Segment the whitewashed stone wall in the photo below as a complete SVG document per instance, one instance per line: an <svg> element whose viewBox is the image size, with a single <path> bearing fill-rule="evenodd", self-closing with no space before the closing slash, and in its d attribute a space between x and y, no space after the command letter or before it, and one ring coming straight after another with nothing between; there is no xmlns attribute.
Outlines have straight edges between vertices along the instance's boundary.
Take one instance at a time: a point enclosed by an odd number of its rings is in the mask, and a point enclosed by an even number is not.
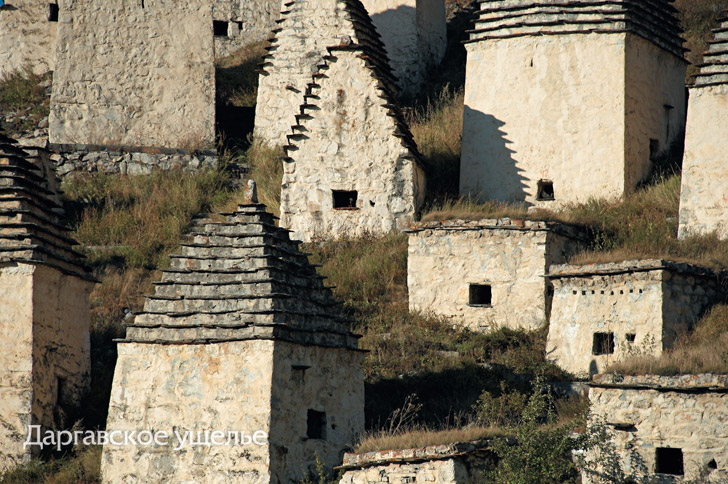
<svg viewBox="0 0 728 484"><path fill-rule="evenodd" d="M57 58L49 121L50 143L94 145L125 145L145 147L200 149L213 147L215 139L215 80L213 60L212 4L206 0L179 2L170 0L125 2L100 2L88 0L74 0L61 10L56 53Z"/></svg>
<svg viewBox="0 0 728 484"><path fill-rule="evenodd" d="M304 241L368 234L381 235L408 227L423 202L426 182L413 141L387 91L382 88L380 72L366 59L366 54L356 49L334 49L308 92L307 104L301 108L301 116L289 139L291 144L287 148L281 196L281 226L293 230L297 238ZM334 190L357 191L355 206L338 209L334 207Z"/></svg>
<svg viewBox="0 0 728 484"><path fill-rule="evenodd" d="M546 352L553 361L562 368L580 377L596 374L628 355L636 353L658 356L673 344L676 335L689 330L705 311L724 296L716 276L709 271L697 267L658 260L643 260L618 263L581 266L552 266L548 275L554 287L554 293ZM613 333L613 353L594 355L594 333Z"/></svg>
<svg viewBox="0 0 728 484"><path fill-rule="evenodd" d="M213 20L228 23L227 36L214 36L215 59L219 59L254 42L266 39L275 27L281 10L281 0L213 0Z"/></svg>
<svg viewBox="0 0 728 484"><path fill-rule="evenodd" d="M340 469L344 472L339 484L402 484L421 483L444 484L478 484L483 482L484 473L492 469L495 461L495 455L489 450L487 441L468 442L448 444L412 449L376 451L360 454L348 453L344 455L344 462Z"/></svg>
<svg viewBox="0 0 728 484"><path fill-rule="evenodd" d="M672 377L664 377L649 375L630 376L612 375L600 375L594 378L589 393L592 415L602 421L606 421L610 428L611 442L624 475L638 478L650 475L654 480L649 482L668 483L680 482L684 479L694 482L728 482L728 378L724 375L701 374ZM682 449L684 477L656 472L656 453L658 448ZM599 477L610 470L597 466L596 473L581 473L586 484L602 482ZM595 462L602 464L607 461L607 455L594 455Z"/></svg>
<svg viewBox="0 0 728 484"><path fill-rule="evenodd" d="M7 74L19 70L28 64L36 74L40 74L54 69L54 49L56 33L56 22L49 22L49 0L14 0L6 2L6 6L0 10L0 78ZM61 9L65 3L61 0Z"/></svg>
<svg viewBox="0 0 728 484"><path fill-rule="evenodd" d="M252 340L208 345L156 345L132 343L120 344L107 425L108 430L166 430L171 436L174 429L195 431L245 431L248 436L259 430L268 435L265 445L245 445L197 447L186 446L176 451L170 446L147 448L140 446L105 446L102 464L103 482L191 482L203 483L224 482L246 484L288 482L302 477L302 472L315 462L316 452L328 467L338 465L339 450L354 441L363 428L363 389L351 385L351 381L361 381L361 354L340 350L331 350L277 342ZM307 409L327 412L326 440L306 439ZM308 367L302 380L294 374L293 365Z"/></svg>
<svg viewBox="0 0 728 484"><path fill-rule="evenodd" d="M720 238L728 238L728 227L726 213L728 213L728 170L726 170L726 150L722 143L728 136L728 83L690 88L690 92L681 188L678 237L682 238L694 234L704 234L716 231Z"/></svg>
<svg viewBox="0 0 728 484"><path fill-rule="evenodd" d="M397 78L401 92L412 95L417 93L429 70L440 63L445 53L447 42L445 4L443 0L362 0L384 43L394 74Z"/></svg>
<svg viewBox="0 0 728 484"><path fill-rule="evenodd" d="M467 45L467 58L460 193L482 200L521 201L537 207L557 208L566 203L585 201L591 197L617 198L631 191L651 171L650 146L663 150L680 139L685 117L684 73L685 60L631 32L536 35L537 30L520 36L517 28L505 29L491 38L478 39L476 33ZM542 180L553 184L554 201L538 200L538 183Z"/></svg>
<svg viewBox="0 0 728 484"><path fill-rule="evenodd" d="M0 300L0 409L0 473L24 462L40 450L37 446L23 447L30 425L41 425L44 429L55 428L54 411L58 405L77 404L88 383L90 367L90 341L89 337L90 315L88 298L92 285L87 281L44 265L17 263L3 263L0 267L0 290L4 296ZM59 394L59 379L63 381L63 388Z"/></svg>
<svg viewBox="0 0 728 484"><path fill-rule="evenodd" d="M457 221L418 224L409 231L408 272L409 307L411 311L419 311L446 317L454 323L476 331L489 331L500 327L534 329L547 325L551 303L551 286L545 276L551 264L562 263L579 248L582 234L574 228L558 224L504 219L473 222ZM488 306L470 305L469 290L471 284L486 284L491 286L492 304Z"/></svg>

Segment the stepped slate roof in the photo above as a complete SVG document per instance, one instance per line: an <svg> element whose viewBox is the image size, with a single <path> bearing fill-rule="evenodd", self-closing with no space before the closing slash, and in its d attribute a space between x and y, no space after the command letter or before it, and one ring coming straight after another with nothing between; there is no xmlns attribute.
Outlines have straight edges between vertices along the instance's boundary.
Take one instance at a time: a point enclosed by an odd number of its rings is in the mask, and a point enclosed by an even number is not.
<svg viewBox="0 0 728 484"><path fill-rule="evenodd" d="M270 75L273 69L279 70L288 65L287 56L291 54L299 54L289 47L290 43L300 44L302 36L301 18L311 16L325 16L330 19L327 23L341 22L334 30L341 33L340 41L357 44L379 68L382 80L391 91L395 92L395 79L390 68L386 50L380 36L375 27L366 9L360 0L339 0L335 2L335 12L322 12L320 3L310 0L294 0L285 3L281 16L277 21L279 27L273 30L274 36L260 66L262 75ZM330 28L322 28L320 33L309 31L305 37L315 37L321 34L325 35L331 32Z"/></svg>
<svg viewBox="0 0 728 484"><path fill-rule="evenodd" d="M58 194L53 188L58 183L51 183L56 174L42 159L45 151L37 148L20 148L15 140L0 132L0 263L11 262L24 262L51 266L65 273L92 280L89 270L82 262L84 256L71 248L78 244L67 235L69 229L62 224L63 209Z"/></svg>
<svg viewBox="0 0 728 484"><path fill-rule="evenodd" d="M392 136L399 138L402 145L409 153L402 158L412 159L425 170L425 166L412 134L396 101L393 89L393 82L386 57L372 56L366 45L350 43L351 44L327 47L328 55L324 56L322 64L318 65L318 70L313 76L312 82L307 85L304 101L300 108L300 113L296 115L297 124L292 126L292 134L287 135L288 144L283 147L287 155L284 161L290 162L295 160L295 155L291 156L291 152L298 150L296 141L307 137L306 120L311 119L320 108L316 104L322 86L316 80L327 76L326 72L329 68L330 62L335 61L337 57L337 52L355 52L360 59L364 60L366 67L370 70L372 78L376 84L382 104L387 116L392 119Z"/></svg>
<svg viewBox="0 0 728 484"><path fill-rule="evenodd" d="M699 65L701 71L696 75L694 86L697 87L715 85L728 84L728 11L726 11L720 21L720 26L713 30L713 40L708 42L708 50L703 57L703 63Z"/></svg>
<svg viewBox="0 0 728 484"><path fill-rule="evenodd" d="M324 285L324 279L308 261L307 255L298 250L300 242L289 239L289 231L275 226L273 215L265 211L265 205L253 203L239 206L236 212L224 214L225 222L216 221L207 216L199 217L186 242L181 244L181 254L171 256L171 268L162 271L162 280L157 282L154 294L147 297L143 312L137 314L134 323L128 327L125 341L145 343L178 344L198 344L257 339L282 340L308 345L357 349L358 336L350 332L350 322L342 317L340 303L334 300L330 287Z"/></svg>
<svg viewBox="0 0 728 484"><path fill-rule="evenodd" d="M537 36L576 33L600 33L631 32L648 40L681 58L686 50L682 46L681 31L675 9L671 4L672 0L481 0L474 29L469 31L470 38L469 42L525 36Z"/></svg>

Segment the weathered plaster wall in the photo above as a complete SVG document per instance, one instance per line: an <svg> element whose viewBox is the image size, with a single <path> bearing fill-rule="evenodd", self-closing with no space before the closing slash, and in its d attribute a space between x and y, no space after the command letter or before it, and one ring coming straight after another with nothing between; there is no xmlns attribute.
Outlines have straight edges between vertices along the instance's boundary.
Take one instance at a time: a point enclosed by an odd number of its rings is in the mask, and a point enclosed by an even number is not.
<svg viewBox="0 0 728 484"><path fill-rule="evenodd" d="M372 69L357 50L336 50L317 80L318 87L311 88L313 110L306 110L307 118L293 135L294 145L288 152L289 160L285 162L281 199L281 226L293 230L296 238L306 241L350 235L385 234L395 229L404 229L411 223L424 199L425 177L411 150L396 133L401 132L396 119L384 105L386 100ZM333 190L357 191L356 207L333 209Z"/></svg>
<svg viewBox="0 0 728 484"><path fill-rule="evenodd" d="M362 367L364 353L340 348L336 349L277 342L274 351L274 365L272 391L272 406L270 440L272 482L288 482L303 478L302 469L315 470L316 455L329 467L340 465L342 451L353 446L364 429L364 389ZM325 439L307 439L307 413L309 409L326 413Z"/></svg>
<svg viewBox="0 0 728 484"><path fill-rule="evenodd" d="M245 431L247 436L258 430L270 433L271 417L271 385L273 369L273 341L238 341L226 343L199 345L167 345L124 343L118 345L118 357L111 394L107 430L163 430L172 435L172 431ZM270 450L268 444L261 446L251 444L227 446L186 446L174 452L174 445L153 447L121 446L105 445L102 460L102 483L130 482L147 483L170 482L195 482L200 483L229 482L259 484L270 482Z"/></svg>
<svg viewBox="0 0 728 484"><path fill-rule="evenodd" d="M429 229L417 230L410 233L408 252L408 286L410 310L430 313L449 318L454 324L463 325L474 331L488 331L502 327L534 329L547 324L550 304L549 283L544 277L551 264L564 262L578 247L577 240L549 231L544 222L526 222L524 227L504 219L458 224L452 222L453 228L444 227ZM490 307L469 306L469 284L487 284L491 286L492 302Z"/></svg>
<svg viewBox="0 0 728 484"><path fill-rule="evenodd" d="M722 144L722 140L728 139L728 84L690 88L690 92L681 188L678 237L683 238L691 234L703 234L716 231L719 237L728 239L728 226L726 214L728 210L728 172L726 168L726 151Z"/></svg>
<svg viewBox="0 0 728 484"><path fill-rule="evenodd" d="M15 263L4 265L0 270L0 290L4 296L0 304L0 402L0 470L4 470L22 462L39 449L32 447L22 448L31 424L51 428L62 423L53 417L57 405L77 404L88 382L90 367L90 346L89 333L90 317L88 297L91 289L91 283L44 265ZM64 381L63 391L59 395L58 378Z"/></svg>
<svg viewBox="0 0 728 484"><path fill-rule="evenodd" d="M28 459L30 450L23 447L28 427L32 422L32 373L33 335L32 312L33 288L32 282L34 267L30 265L11 263L0 266L0 294L4 294L0 301L0 434L0 473L12 468Z"/></svg>
<svg viewBox="0 0 728 484"><path fill-rule="evenodd" d="M49 121L51 143L98 145L125 145L151 147L195 149L213 147L215 139L215 81L213 60L212 7L210 1L198 0L183 2L168 0L140 2L97 2L89 0L75 0L61 11L56 52L57 58Z"/></svg>
<svg viewBox="0 0 728 484"><path fill-rule="evenodd" d="M0 10L0 78L6 74L20 69L26 65L30 66L34 72L40 74L54 69L54 47L56 35L56 23L48 21L49 13L49 0L22 0L20 1L6 1L7 6Z"/></svg>
<svg viewBox="0 0 728 484"><path fill-rule="evenodd" d="M685 79L686 64L684 60L637 35L629 32L626 36L626 60L625 77L626 115L624 139L625 147L624 171L625 187L629 191L649 175L651 167L650 139L658 142L657 156L665 155L672 145L682 143L686 118Z"/></svg>
<svg viewBox="0 0 728 484"><path fill-rule="evenodd" d="M214 42L215 54L216 59L222 58L251 43L263 40L269 37L271 32L276 26L276 21L280 15L282 4L280 0L213 0L213 20L228 22L228 36L215 36Z"/></svg>
<svg viewBox="0 0 728 484"><path fill-rule="evenodd" d="M591 196L615 198L624 193L624 178L617 175L623 172L624 161L625 103L624 87L625 69L624 53L625 34L590 34L536 37L521 37L468 44L460 185L460 194L474 196L481 200L525 201L530 204L552 207L571 201L583 201ZM555 201L536 202L537 184L541 178L553 181Z"/></svg>
<svg viewBox="0 0 728 484"><path fill-rule="evenodd" d="M726 482L728 478L728 409L728 383L724 375L705 375L674 377L642 376L620 376L617 381L608 375L602 375L594 382L598 385L615 385L615 387L593 386L588 390L592 414L609 423L617 423L627 429L610 431L615 450L625 474L634 476L655 475L655 455L657 447L682 448L685 480L698 479L705 470L711 471L698 482ZM656 474L659 483L681 482L681 478L664 474ZM603 482L593 475L583 474L585 484ZM711 460L715 460L716 470L705 469ZM598 462L604 462L604 456L596 456Z"/></svg>
<svg viewBox="0 0 728 484"><path fill-rule="evenodd" d="M586 266L581 275L577 272L569 276L556 276L560 270L568 271L568 266L552 267L550 272L554 291L546 353L560 367L580 377L602 372L609 365L634 352L657 356L672 345L677 334L690 328L708 307L721 299L720 288L716 280L657 268L653 270L631 271L627 262L623 264L626 270L621 271L617 264L602 265L601 270L610 265L614 273L590 273ZM610 354L593 355L594 333L610 333L614 334L614 352ZM634 342L627 341L627 334L634 335Z"/></svg>
<svg viewBox="0 0 728 484"><path fill-rule="evenodd" d="M340 480L340 484L397 484L420 483L443 484L467 484L471 482L465 465L457 459L445 459L420 462L404 463L392 463L352 470L348 470Z"/></svg>

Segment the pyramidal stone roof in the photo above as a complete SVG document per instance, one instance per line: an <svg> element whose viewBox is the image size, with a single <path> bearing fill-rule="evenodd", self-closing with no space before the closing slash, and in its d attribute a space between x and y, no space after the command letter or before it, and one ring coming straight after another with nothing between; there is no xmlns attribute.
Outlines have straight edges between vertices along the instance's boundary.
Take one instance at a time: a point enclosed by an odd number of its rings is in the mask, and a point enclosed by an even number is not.
<svg viewBox="0 0 728 484"><path fill-rule="evenodd" d="M143 311L137 314L134 323L127 327L126 342L167 344L200 344L259 339L291 341L298 344L358 349L358 336L350 332L350 322L342 317L340 303L334 300L331 290L309 262L307 255L298 250L299 241L290 240L289 231L275 226L273 214L266 212L263 204L252 203L239 206L236 212L223 214L226 221L217 221L209 216L198 217L186 243L181 243L181 254L171 256L171 268L163 270L162 280L156 283L154 294L147 297Z"/></svg>
<svg viewBox="0 0 728 484"><path fill-rule="evenodd" d="M713 40L708 42L708 51L704 53L703 59L703 63L699 65L700 70L695 79L694 87L728 84L728 10L723 13L719 26L713 30Z"/></svg>
<svg viewBox="0 0 728 484"><path fill-rule="evenodd" d="M0 132L0 263L11 262L24 262L51 266L65 273L93 281L88 269L83 262L84 256L73 249L77 243L68 236L69 229L62 224L63 209L58 194L52 187L57 186L55 174L49 164L43 162L43 150L36 148L20 148L15 140Z"/></svg>
<svg viewBox="0 0 728 484"><path fill-rule="evenodd" d="M300 112L295 116L296 124L291 127L292 134L287 135L288 144L283 147L286 152L285 161L290 162L295 160L295 151L298 150L297 141L307 137L306 120L313 118L320 109L317 102L321 88L319 80L326 77L332 61L335 61L339 52L351 52L364 61L365 66L369 69L373 80L377 87L380 99L388 117L392 120L392 136L399 138L402 145L408 152L402 158L411 159L424 168L424 163L415 142L414 138L394 97L393 84L394 80L390 75L388 62L385 57L373 56L367 46L345 40L342 44L327 48L328 55L323 57L323 63L318 65L318 70L313 76L313 80L307 85L303 103L300 107Z"/></svg>
<svg viewBox="0 0 728 484"><path fill-rule="evenodd" d="M371 58L375 59L391 89L395 89L395 82L384 45L366 9L360 0L336 0L334 11L326 12L325 7L333 3L329 1L313 0L293 0L283 4L285 9L281 13L281 17L276 21L279 25L273 32L274 36L261 65L261 74L268 75L274 70L290 68L298 70L299 65L291 62L291 57L300 55L302 48L317 47L323 57L325 48L334 46L348 37L350 41L359 45ZM319 21L321 25L304 25L303 20ZM314 72L308 71L309 76Z"/></svg>
<svg viewBox="0 0 728 484"><path fill-rule="evenodd" d="M469 42L525 36L537 36L576 33L600 33L633 32L681 58L685 51L682 46L681 31L675 9L671 4L672 0L481 0L474 29L469 31L470 38Z"/></svg>

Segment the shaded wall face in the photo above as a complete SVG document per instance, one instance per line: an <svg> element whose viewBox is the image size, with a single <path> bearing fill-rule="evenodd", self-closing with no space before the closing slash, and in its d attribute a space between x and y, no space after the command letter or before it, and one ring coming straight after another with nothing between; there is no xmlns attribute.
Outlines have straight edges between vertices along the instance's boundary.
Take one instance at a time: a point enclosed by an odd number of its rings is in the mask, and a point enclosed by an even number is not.
<svg viewBox="0 0 728 484"><path fill-rule="evenodd" d="M578 376L588 376L602 371L610 364L622 359L631 352L638 352L648 355L660 355L663 349L663 301L662 270L618 275L602 275L553 279L554 291L546 353L558 366Z"/></svg>
<svg viewBox="0 0 728 484"><path fill-rule="evenodd" d="M186 2L163 0L140 2L99 2L88 0L76 0L61 12L56 53L58 61L55 72L49 124L51 143L65 143L190 149L209 148L215 144L215 96L214 57L211 3L201 0Z"/></svg>
<svg viewBox="0 0 728 484"><path fill-rule="evenodd" d="M652 166L651 159L666 156L671 147L681 144L684 134L686 113L685 80L686 62L637 35L628 33L626 43L626 84L625 179L625 190L633 190L638 183L649 176Z"/></svg>
<svg viewBox="0 0 728 484"><path fill-rule="evenodd" d="M714 305L725 300L726 292L719 282L717 277L696 277L684 274L665 272L663 276L664 284L663 316L664 320L662 338L664 348L670 348L678 337L691 330L704 314L708 310Z"/></svg>
<svg viewBox="0 0 728 484"><path fill-rule="evenodd" d="M398 86L406 92L415 92L422 81L423 69L420 56L417 2L413 0L402 0L395 2L388 0L362 0L384 44L392 70L398 81Z"/></svg>
<svg viewBox="0 0 728 484"><path fill-rule="evenodd" d="M728 185L727 152L723 142L728 139L728 85L698 87L690 90L684 157L683 161L679 219L679 237L683 238L691 234L703 234L715 231L723 239L728 238Z"/></svg>
<svg viewBox="0 0 728 484"><path fill-rule="evenodd" d="M57 22L49 22L49 0L23 0L21 1L6 1L7 6L0 11L0 77L29 65L35 73L40 74L54 69L55 54L54 50Z"/></svg>
<svg viewBox="0 0 728 484"><path fill-rule="evenodd" d="M32 382L33 329L32 318L33 266L22 264L11 264L0 267L0 354L0 473L12 468L29 458L30 448L23 449L23 443L27 435L28 427L32 422Z"/></svg>
<svg viewBox="0 0 728 484"><path fill-rule="evenodd" d="M710 461L715 460L716 468L698 482L725 482L728 478L728 437L725 431L725 410L728 406L728 393L695 393L661 392L654 390L634 390L618 388L610 389L593 387L589 391L589 396L591 412L608 422L619 422L635 424L632 431L610 430L618 459L625 472L636 476L655 475L655 457L658 448L678 448L682 450L685 480L697 479ZM604 482L600 479L583 474L587 484ZM675 476L661 475L662 482L675 482ZM604 457L596 456L599 462L604 462Z"/></svg>
<svg viewBox="0 0 728 484"><path fill-rule="evenodd" d="M349 350L306 346L277 341L274 354L274 371L271 403L272 407L270 440L272 482L287 484L296 482L305 477L302 473L307 470L315 471L316 454L326 466L333 467L342 463L343 452L353 447L364 430L364 388L362 367L363 353ZM321 431L320 435L309 433Z"/></svg>
<svg viewBox="0 0 728 484"><path fill-rule="evenodd" d="M420 61L426 77L428 73L428 68L432 68L440 63L445 55L447 47L447 26L445 4L444 0L417 0L417 15Z"/></svg>
<svg viewBox="0 0 728 484"><path fill-rule="evenodd" d="M418 205L418 187L416 183L424 177L418 176L414 162L403 157L411 154L394 134L396 129L394 118L389 116L372 71L359 56L359 52L335 51L336 60L330 61L314 92L319 98L311 101L318 109L310 111L312 118L302 122L305 126L305 138L296 141L296 149L289 152L292 162L285 162L281 206L281 226L294 230L296 238L306 241L350 235L354 236L366 234L382 235L408 226L414 218ZM337 201L335 193L341 193L342 200Z"/></svg>
<svg viewBox="0 0 728 484"><path fill-rule="evenodd" d="M118 345L118 358L114 376L106 430L165 430L172 436L175 429L181 434L185 431L244 431L248 436L259 430L269 433L271 413L271 383L273 368L273 342L260 340L198 345L171 345L124 343ZM105 445L102 460L102 482L115 484L129 479L142 483L176 482L262 484L271 483L269 445L236 445L190 446L188 441L180 450L174 450L176 440L172 437L168 446L147 447Z"/></svg>
<svg viewBox="0 0 728 484"><path fill-rule="evenodd" d="M90 312L89 297L93 284L79 278L64 274L55 269L40 265L35 269L33 282L33 421L46 427L61 426L70 426L74 422L63 422L58 413L58 408L78 404L89 383L90 373Z"/></svg>
<svg viewBox="0 0 728 484"><path fill-rule="evenodd" d="M624 97L625 34L585 34L518 38L484 41L468 44L460 185L460 195L471 195L481 200L524 201L532 205L554 208L566 202L584 201L590 197L620 197L624 192ZM537 201L539 180L552 182L554 201Z"/></svg>
<svg viewBox="0 0 728 484"><path fill-rule="evenodd" d="M454 324L461 324L474 331L490 331L500 327L534 329L541 327L547 322L546 308L547 304L546 283L543 276L546 272L546 231L485 230L459 231L427 230L410 234L408 253L408 280L409 308L413 311L420 311L450 318ZM490 285L491 305L471 305L470 285Z"/></svg>

